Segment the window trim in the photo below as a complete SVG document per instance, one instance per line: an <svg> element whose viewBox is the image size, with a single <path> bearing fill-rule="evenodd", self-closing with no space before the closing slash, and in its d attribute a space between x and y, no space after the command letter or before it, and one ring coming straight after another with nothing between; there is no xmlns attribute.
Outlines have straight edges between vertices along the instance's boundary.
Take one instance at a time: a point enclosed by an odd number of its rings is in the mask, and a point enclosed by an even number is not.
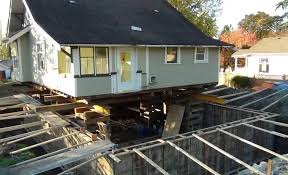
<svg viewBox="0 0 288 175"><path fill-rule="evenodd" d="M181 64L181 51L180 47L174 47L170 46L172 47L170 48L177 48L177 63L168 63L166 57L167 59L167 48L169 48L171 47L165 47L165 59L164 57L165 61L165 64L171 65L176 64L174 65Z"/></svg>
<svg viewBox="0 0 288 175"><path fill-rule="evenodd" d="M194 50L194 63L197 64L208 64L209 62L209 55L208 57L209 53L209 49L206 47L195 47ZM204 48L205 49L204 52L204 60L203 61L201 60L197 60L197 55L198 53L197 52L198 48Z"/></svg>
<svg viewBox="0 0 288 175"><path fill-rule="evenodd" d="M110 51L109 47L94 47L94 68L96 78L98 76L104 76L109 75L110 71ZM97 74L97 64L96 66L97 62L97 48L103 48L107 49L107 58L108 68L108 72L103 74Z"/></svg>
<svg viewBox="0 0 288 175"><path fill-rule="evenodd" d="M95 74L95 47L82 46L82 47L81 46L77 48L79 48L79 62L80 72L80 76L84 76L82 77L87 76L95 76L96 72ZM82 74L81 57L82 59L81 54L81 48L88 48L92 48L93 50L93 74Z"/></svg>
<svg viewBox="0 0 288 175"><path fill-rule="evenodd" d="M258 72L264 74L269 74L270 72L270 59L269 58L259 58L259 66L263 64L262 62L261 64L261 60L263 59L267 59L267 62L269 62L265 65L267 66L268 65L268 71L266 72L260 71L260 67L258 71Z"/></svg>

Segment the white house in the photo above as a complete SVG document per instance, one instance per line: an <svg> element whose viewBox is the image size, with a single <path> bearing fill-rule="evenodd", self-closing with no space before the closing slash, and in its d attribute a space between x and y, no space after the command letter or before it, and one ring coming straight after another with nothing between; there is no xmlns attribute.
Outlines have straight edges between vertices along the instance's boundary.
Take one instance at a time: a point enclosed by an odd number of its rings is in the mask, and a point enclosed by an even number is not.
<svg viewBox="0 0 288 175"><path fill-rule="evenodd" d="M288 61L288 37L273 37L269 38L265 38L260 41L255 45L249 49L242 49L234 53L232 56L235 60L235 66L234 73L245 76L267 79L278 80L282 80L285 74L286 78L288 74L288 67L287 69Z"/></svg>
<svg viewBox="0 0 288 175"><path fill-rule="evenodd" d="M8 30L10 44L14 66L12 75L13 79L22 82L29 82L48 87L74 97L114 94L175 87L210 84L218 81L220 47L230 47L230 45L207 36L189 22L165 0L121 0L121 4L112 0L11 0Z"/></svg>

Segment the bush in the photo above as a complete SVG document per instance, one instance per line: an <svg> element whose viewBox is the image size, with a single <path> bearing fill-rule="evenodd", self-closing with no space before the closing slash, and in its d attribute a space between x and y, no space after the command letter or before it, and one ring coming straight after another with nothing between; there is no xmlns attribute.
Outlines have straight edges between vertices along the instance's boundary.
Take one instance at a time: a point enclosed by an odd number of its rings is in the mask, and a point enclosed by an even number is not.
<svg viewBox="0 0 288 175"><path fill-rule="evenodd" d="M247 88L251 87L252 83L252 79L248 77L244 76L234 76L231 80L232 85L237 88Z"/></svg>

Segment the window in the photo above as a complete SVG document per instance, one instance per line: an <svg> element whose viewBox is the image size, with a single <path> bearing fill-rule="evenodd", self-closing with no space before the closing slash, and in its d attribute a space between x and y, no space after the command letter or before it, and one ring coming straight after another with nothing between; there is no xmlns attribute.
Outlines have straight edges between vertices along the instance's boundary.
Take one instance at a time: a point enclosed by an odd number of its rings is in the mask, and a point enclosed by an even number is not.
<svg viewBox="0 0 288 175"><path fill-rule="evenodd" d="M58 52L58 70L59 74L61 74L70 73L71 69L70 71L71 65L71 59L69 55L68 54L72 55L71 54L71 49L70 47L66 47L62 49L65 51L62 51L62 50ZM68 53L65 53L66 52Z"/></svg>
<svg viewBox="0 0 288 175"><path fill-rule="evenodd" d="M80 47L80 55L81 75L94 75L94 48L90 47L92 48L86 47Z"/></svg>
<svg viewBox="0 0 288 175"><path fill-rule="evenodd" d="M261 58L259 61L259 72L262 73L269 73L269 59L267 58Z"/></svg>
<svg viewBox="0 0 288 175"><path fill-rule="evenodd" d="M109 72L109 59L108 61L109 57L109 52L108 48L95 48L96 56L96 74L108 74Z"/></svg>
<svg viewBox="0 0 288 175"><path fill-rule="evenodd" d="M170 64L175 64L180 63L178 48L176 47L169 47L165 48L166 55L165 58L165 63Z"/></svg>
<svg viewBox="0 0 288 175"><path fill-rule="evenodd" d="M240 68L247 67L246 64L246 58L238 58L237 61L237 67Z"/></svg>
<svg viewBox="0 0 288 175"><path fill-rule="evenodd" d="M195 63L208 63L208 48L195 48Z"/></svg>
<svg viewBox="0 0 288 175"><path fill-rule="evenodd" d="M44 49L45 44L43 43L38 43L36 46L37 59L38 63L38 68L39 70L43 70L45 68L44 55L45 47Z"/></svg>
<svg viewBox="0 0 288 175"><path fill-rule="evenodd" d="M13 61L13 66L14 68L18 68L19 67L18 52L17 41L15 41L10 44L11 57Z"/></svg>

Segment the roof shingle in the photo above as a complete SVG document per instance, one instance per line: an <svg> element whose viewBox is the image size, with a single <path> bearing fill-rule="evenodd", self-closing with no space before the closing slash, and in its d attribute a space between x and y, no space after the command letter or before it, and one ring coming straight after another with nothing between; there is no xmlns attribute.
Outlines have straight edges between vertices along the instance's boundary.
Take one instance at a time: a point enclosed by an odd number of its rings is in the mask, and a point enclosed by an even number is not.
<svg viewBox="0 0 288 175"><path fill-rule="evenodd" d="M144 45L196 45L219 46L228 46L228 44L207 36L198 29L194 25L190 23L165 0L73 0L26 0L28 6L36 22L53 38L60 44L121 44ZM135 31L131 30L131 26L141 27L142 31Z"/></svg>

